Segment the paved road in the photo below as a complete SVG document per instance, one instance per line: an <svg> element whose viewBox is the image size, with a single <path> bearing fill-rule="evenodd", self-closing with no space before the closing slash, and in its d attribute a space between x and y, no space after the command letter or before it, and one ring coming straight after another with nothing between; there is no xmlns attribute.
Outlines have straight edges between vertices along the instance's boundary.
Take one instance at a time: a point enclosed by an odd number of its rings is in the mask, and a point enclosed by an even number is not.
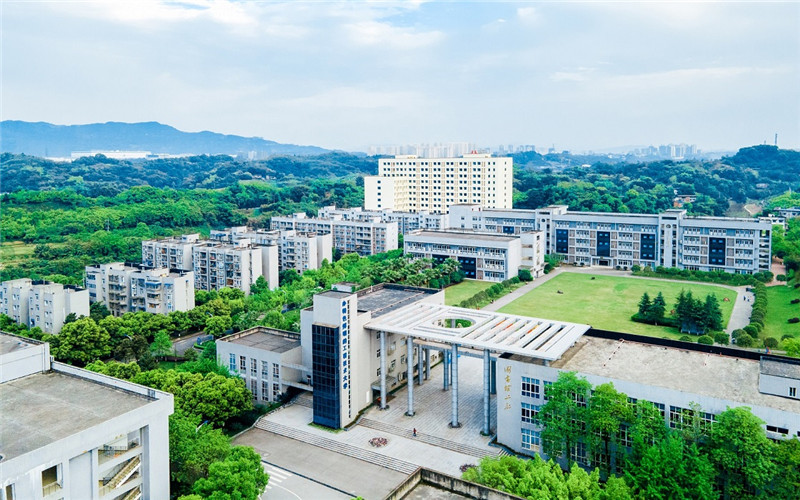
<svg viewBox="0 0 800 500"><path fill-rule="evenodd" d="M172 340L173 344L173 348L175 351L177 356L182 356L187 350L191 348L197 338L198 337L205 334L202 332L198 332L193 334L184 336L180 338L174 339Z"/></svg>
<svg viewBox="0 0 800 500"><path fill-rule="evenodd" d="M349 500L351 496L308 479L297 475L285 469L272 465L268 463L264 463L264 470L269 474L270 478L264 493L261 497L264 500Z"/></svg>

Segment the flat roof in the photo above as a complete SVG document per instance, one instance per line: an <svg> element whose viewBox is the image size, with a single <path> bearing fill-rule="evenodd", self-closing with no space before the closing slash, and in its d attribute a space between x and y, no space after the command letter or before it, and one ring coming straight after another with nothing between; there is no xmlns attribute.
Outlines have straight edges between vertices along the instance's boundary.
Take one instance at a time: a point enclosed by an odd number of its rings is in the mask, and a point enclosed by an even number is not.
<svg viewBox="0 0 800 500"><path fill-rule="evenodd" d="M493 241L511 241L519 238L516 236L510 236L497 233L491 233L467 231L460 231L452 230L448 231L424 230L418 230L410 233L405 236L405 241L411 240L415 237L429 237L438 240L444 239L451 240L457 240L461 241L468 240Z"/></svg>
<svg viewBox="0 0 800 500"><path fill-rule="evenodd" d="M0 452L6 460L22 455L85 430L148 404L153 400L144 396L71 375L51 371L26 376L0 384L0 413L2 420L0 427Z"/></svg>
<svg viewBox="0 0 800 500"><path fill-rule="evenodd" d="M497 352L516 354L546 360L556 360L590 329L589 325L571 323L427 303L417 303L402 308L368 322L364 327L377 331L384 331L426 340ZM470 323L462 327L450 327L453 320Z"/></svg>
<svg viewBox="0 0 800 500"><path fill-rule="evenodd" d="M781 360L767 357L763 357L761 360L760 373L762 374L800 380L800 360Z"/></svg>
<svg viewBox="0 0 800 500"><path fill-rule="evenodd" d="M220 338L219 341L227 342L265 350L278 353L283 353L301 346L298 334L260 326L258 326L247 330Z"/></svg>
<svg viewBox="0 0 800 500"><path fill-rule="evenodd" d="M760 367L759 361L632 341L606 339L597 337L583 336L558 360L549 364L553 368L627 381L738 402L743 404L774 408L800 414L800 401L761 393L758 388Z"/></svg>
<svg viewBox="0 0 800 500"><path fill-rule="evenodd" d="M0 355L7 354L16 351L26 349L40 343L38 342L11 334L7 334L3 331L0 335Z"/></svg>
<svg viewBox="0 0 800 500"><path fill-rule="evenodd" d="M372 318L374 319L419 301L426 297L440 292L440 290L427 288L392 284L381 284L357 292L358 298L358 303L357 307L359 311L368 311L372 312Z"/></svg>

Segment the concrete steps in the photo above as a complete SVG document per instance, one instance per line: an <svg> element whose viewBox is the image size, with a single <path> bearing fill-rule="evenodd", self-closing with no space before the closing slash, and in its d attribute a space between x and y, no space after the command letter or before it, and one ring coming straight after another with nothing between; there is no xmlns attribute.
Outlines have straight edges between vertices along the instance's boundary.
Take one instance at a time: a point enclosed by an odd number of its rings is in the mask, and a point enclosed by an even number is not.
<svg viewBox="0 0 800 500"><path fill-rule="evenodd" d="M262 419L255 424L257 428L285 437L293 439L370 463L409 475L416 471L418 465L344 443L291 427Z"/></svg>
<svg viewBox="0 0 800 500"><path fill-rule="evenodd" d="M300 394L294 399L293 403L304 407L313 408L313 394L306 392L301 394Z"/></svg>
<svg viewBox="0 0 800 500"><path fill-rule="evenodd" d="M416 437L412 437L412 432L407 429L387 423L366 418L363 418L359 425L403 437L415 439L421 442L460 453L480 458L487 456L499 456L501 450L495 449L488 450L483 448L464 444L423 433L418 431Z"/></svg>

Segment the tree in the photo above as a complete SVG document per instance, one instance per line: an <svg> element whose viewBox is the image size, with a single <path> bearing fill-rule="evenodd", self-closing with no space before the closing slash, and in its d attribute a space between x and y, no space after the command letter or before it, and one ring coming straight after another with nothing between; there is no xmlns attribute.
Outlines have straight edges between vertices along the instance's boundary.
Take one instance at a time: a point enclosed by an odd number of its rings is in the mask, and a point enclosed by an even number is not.
<svg viewBox="0 0 800 500"><path fill-rule="evenodd" d="M216 337L222 336L232 325L232 321L230 316L211 316L206 321L205 332Z"/></svg>
<svg viewBox="0 0 800 500"><path fill-rule="evenodd" d="M94 320L99 323L104 318L111 315L111 313L107 307L102 301L91 303L90 308L90 317Z"/></svg>
<svg viewBox="0 0 800 500"><path fill-rule="evenodd" d="M595 457L603 456L606 458L599 460L601 471L607 474L616 470L616 461L611 459L612 445L616 449L621 428L628 425L633 419L634 414L626 395L617 391L611 382L595 386L594 392L589 400L588 411L588 425L589 431L587 435L592 452Z"/></svg>
<svg viewBox="0 0 800 500"><path fill-rule="evenodd" d="M758 492L767 486L777 472L772 460L774 445L767 437L762 427L765 423L752 413L749 407L729 408L718 415L716 423L711 429L709 447L709 457L723 483L723 492L726 498L749 498L752 490Z"/></svg>
<svg viewBox="0 0 800 500"><path fill-rule="evenodd" d="M64 361L85 364L109 355L111 351L110 336L107 331L98 325L90 317L82 317L73 322L63 326L61 332L56 338L52 351L55 357Z"/></svg>
<svg viewBox="0 0 800 500"><path fill-rule="evenodd" d="M713 293L706 296L703 308L703 313L704 325L707 330L721 330L723 327L723 318L719 303L715 295Z"/></svg>
<svg viewBox="0 0 800 500"><path fill-rule="evenodd" d="M638 305L638 313L641 318L648 321L651 319L651 313L652 303L648 293L644 292L642 296Z"/></svg>
<svg viewBox="0 0 800 500"><path fill-rule="evenodd" d="M579 379L574 372L560 372L556 382L545 388L545 394L548 399L547 403L542 407L540 412L543 428L541 434L543 445L543 451L549 456L555 459L564 455L571 466L570 452L585 435L587 418L587 402L591 388L589 382L584 379Z"/></svg>
<svg viewBox="0 0 800 500"><path fill-rule="evenodd" d="M162 330L155 334L154 341L150 345L150 350L155 357L159 358L163 358L173 350L173 346L169 336L166 331Z"/></svg>
<svg viewBox="0 0 800 500"><path fill-rule="evenodd" d="M519 279L522 281L532 281L533 279L531 272L529 269L519 269L518 274Z"/></svg>
<svg viewBox="0 0 800 500"><path fill-rule="evenodd" d="M662 292L659 291L650 308L650 320L655 324L663 323L666 311L666 303L664 298Z"/></svg>
<svg viewBox="0 0 800 500"><path fill-rule="evenodd" d="M250 447L235 446L224 460L210 464L207 477L201 478L193 484L193 492L210 500L257 500L264 490L270 477L264 472L259 455Z"/></svg>
<svg viewBox="0 0 800 500"><path fill-rule="evenodd" d="M189 492L195 481L208 475L209 468L212 463L223 460L231 453L231 446L229 440L221 431L203 423L199 415L187 415L179 410L169 417L169 438L170 470L174 493Z"/></svg>
<svg viewBox="0 0 800 500"><path fill-rule="evenodd" d="M644 400L640 400L636 402L635 413L635 417L629 427L628 431L632 444L632 454L628 457L628 461L635 464L640 462L645 452L653 446L660 442L666 435L667 430L664 424L664 417L659 410L653 403Z"/></svg>
<svg viewBox="0 0 800 500"><path fill-rule="evenodd" d="M800 441L796 437L791 439L784 439L778 442L775 450L774 457L775 466L778 473L774 475L770 484L767 489L767 496L771 498L782 499L788 499L795 498L800 490Z"/></svg>
<svg viewBox="0 0 800 500"><path fill-rule="evenodd" d="M639 498L658 499L716 499L719 495L713 490L715 473L713 468L706 456L700 453L699 449L694 443L686 444L680 436L671 432L667 437L656 444L646 448L640 461L632 466L626 471L625 478Z"/></svg>
<svg viewBox="0 0 800 500"><path fill-rule="evenodd" d="M800 339L794 338L791 338L783 340L783 347L785 350L787 355L795 357L800 357ZM738 344L738 338L737 341Z"/></svg>

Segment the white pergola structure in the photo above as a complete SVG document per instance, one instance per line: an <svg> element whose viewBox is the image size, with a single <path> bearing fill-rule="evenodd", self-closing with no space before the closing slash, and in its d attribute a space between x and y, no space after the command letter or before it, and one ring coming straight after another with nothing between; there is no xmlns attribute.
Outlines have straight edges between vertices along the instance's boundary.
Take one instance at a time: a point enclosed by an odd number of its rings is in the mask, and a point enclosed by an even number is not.
<svg viewBox="0 0 800 500"><path fill-rule="evenodd" d="M413 357L414 341L449 346L443 349L444 377L444 388L452 387L452 427L459 427L458 416L458 351L460 347L482 351L484 363L484 433L488 435L490 431L490 415L491 353L504 354L517 354L547 362L559 359L591 326L587 325L426 303L415 303L379 317L365 325L367 329L378 332L380 336L381 368L380 384L381 398L381 408L385 408L386 397L385 336L386 332L407 336L407 350L408 416L413 415ZM418 356L419 368L419 383L422 384L422 350ZM429 348L425 348L426 371L429 375Z"/></svg>

